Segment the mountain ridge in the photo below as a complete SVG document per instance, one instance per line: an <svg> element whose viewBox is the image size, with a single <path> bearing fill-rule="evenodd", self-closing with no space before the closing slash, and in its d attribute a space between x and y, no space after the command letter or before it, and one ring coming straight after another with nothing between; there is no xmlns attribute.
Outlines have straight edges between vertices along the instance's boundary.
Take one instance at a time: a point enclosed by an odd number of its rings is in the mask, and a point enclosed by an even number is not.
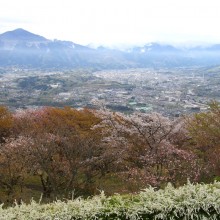
<svg viewBox="0 0 220 220"><path fill-rule="evenodd" d="M95 48L81 45L70 41L54 40L50 40L42 36L30 32L21 28L20 28L0 34L0 67L9 66L14 66L36 68L77 68L90 67L98 69L113 69L143 67L169 67L192 66L198 65L202 66L211 65L216 65L220 64L220 44L214 44L207 47L200 47L200 46L183 49L167 44L162 44L154 42L146 44L142 46L131 47L130 49L126 50L112 49L102 46Z"/></svg>
<svg viewBox="0 0 220 220"><path fill-rule="evenodd" d="M48 41L48 39L46 39L46 38L36 34L34 34L21 28L16 29L11 31L4 32L3 34L0 34L0 40L15 40L32 41Z"/></svg>

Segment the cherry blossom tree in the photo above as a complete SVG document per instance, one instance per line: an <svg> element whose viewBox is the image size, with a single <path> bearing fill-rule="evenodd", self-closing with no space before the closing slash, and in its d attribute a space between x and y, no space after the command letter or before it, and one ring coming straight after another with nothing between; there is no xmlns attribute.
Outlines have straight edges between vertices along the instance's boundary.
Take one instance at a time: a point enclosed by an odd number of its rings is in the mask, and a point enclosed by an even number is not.
<svg viewBox="0 0 220 220"><path fill-rule="evenodd" d="M135 113L131 115L126 115L119 113L111 112L105 109L99 111L96 113L102 120L98 127L102 128L103 136L103 141L107 143L110 149L117 149L111 151L117 154L114 157L118 159L114 161L116 165L120 166L121 170L125 176L136 181L147 183L155 186L159 186L163 183L169 181L176 183L185 181L189 178L194 181L197 181L199 177L200 169L197 163L196 156L192 152L181 149L175 143L174 139L180 129L179 126L179 121L173 121L156 113L149 114L139 113Z"/></svg>

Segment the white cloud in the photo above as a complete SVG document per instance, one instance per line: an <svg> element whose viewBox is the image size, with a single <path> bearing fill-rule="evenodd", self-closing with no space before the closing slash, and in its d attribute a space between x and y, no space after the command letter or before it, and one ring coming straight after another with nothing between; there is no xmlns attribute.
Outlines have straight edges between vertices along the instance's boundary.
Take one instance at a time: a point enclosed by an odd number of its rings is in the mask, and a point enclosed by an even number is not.
<svg viewBox="0 0 220 220"><path fill-rule="evenodd" d="M0 13L1 17L1 21L0 32L2 32L16 28L21 27L33 32L44 36L53 39L53 38L69 40L82 44L97 43L113 44L118 43L128 44L131 43L142 43L152 41L167 41L171 42L190 41L220 41L220 30L217 23L220 19L220 1L216 0L186 0L182 1L172 0L86 0L22 0L16 1L12 0L8 0L1 3Z"/></svg>

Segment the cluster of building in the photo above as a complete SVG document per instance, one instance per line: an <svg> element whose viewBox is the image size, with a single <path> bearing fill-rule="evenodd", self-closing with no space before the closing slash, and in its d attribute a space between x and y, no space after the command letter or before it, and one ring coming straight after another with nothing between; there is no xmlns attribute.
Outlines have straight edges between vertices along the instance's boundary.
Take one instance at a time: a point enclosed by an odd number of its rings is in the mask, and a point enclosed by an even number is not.
<svg viewBox="0 0 220 220"><path fill-rule="evenodd" d="M113 110L127 113L131 113L135 111L148 112L156 111L164 115L173 117L194 112L206 111L208 107L208 102L213 99L219 101L220 93L219 82L220 84L220 78L219 74L209 74L209 72L199 68L177 68L175 69L139 69L109 70L83 73L78 71L58 72L54 71L50 72L15 70L11 70L6 73L0 75L0 104L7 105L13 108L19 108L36 107L48 105L57 106L65 106L67 105L78 108L86 107L93 108L98 108L103 105Z"/></svg>

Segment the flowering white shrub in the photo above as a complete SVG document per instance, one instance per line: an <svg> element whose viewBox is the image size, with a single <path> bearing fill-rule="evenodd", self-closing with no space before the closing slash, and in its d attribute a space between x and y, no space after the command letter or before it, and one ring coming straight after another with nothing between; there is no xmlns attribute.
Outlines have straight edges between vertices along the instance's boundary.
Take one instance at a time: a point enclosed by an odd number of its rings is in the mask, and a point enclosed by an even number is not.
<svg viewBox="0 0 220 220"><path fill-rule="evenodd" d="M4 220L17 219L17 220L34 219L50 220L55 219L76 220L103 219L125 219L137 220L144 219L181 219L188 220L192 219L201 220L220 219L220 182L216 182L212 184L196 184L196 185L189 183L176 189L170 184L163 190L154 191L154 188L150 187L135 195L115 195L110 197L106 197L103 192L98 196L94 196L93 198L85 199L80 198L66 202L60 201L48 204L39 204L33 201L29 205L23 204L12 207L6 209L0 208L0 220Z"/></svg>

